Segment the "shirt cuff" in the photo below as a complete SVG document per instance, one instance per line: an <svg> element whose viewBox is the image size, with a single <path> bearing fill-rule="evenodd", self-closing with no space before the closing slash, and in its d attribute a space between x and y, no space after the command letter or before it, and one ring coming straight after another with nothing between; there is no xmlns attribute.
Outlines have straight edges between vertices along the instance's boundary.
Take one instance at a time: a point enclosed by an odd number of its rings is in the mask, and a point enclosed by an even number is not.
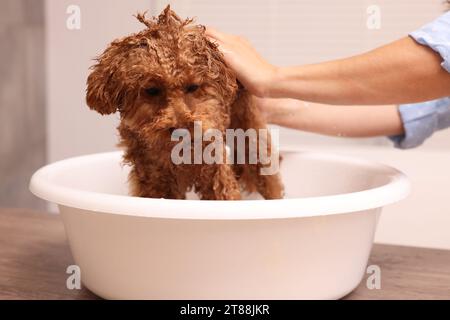
<svg viewBox="0 0 450 320"><path fill-rule="evenodd" d="M443 60L441 65L446 71L450 73L450 12L443 15L434 21L411 33L409 35L418 43L429 47L436 52L439 53Z"/></svg>
<svg viewBox="0 0 450 320"><path fill-rule="evenodd" d="M438 115L436 112L436 107L435 102L425 102L427 103L413 104L407 104L399 106L399 112L403 123L404 131L403 135L389 137L394 143L395 147L403 149L407 149L416 147L420 145L438 129Z"/></svg>

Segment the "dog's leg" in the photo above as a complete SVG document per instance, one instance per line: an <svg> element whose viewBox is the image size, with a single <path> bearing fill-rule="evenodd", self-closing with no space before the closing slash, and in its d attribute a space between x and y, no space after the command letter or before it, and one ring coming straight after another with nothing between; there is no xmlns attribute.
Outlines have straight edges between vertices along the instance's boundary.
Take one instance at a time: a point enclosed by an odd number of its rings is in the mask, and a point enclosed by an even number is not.
<svg viewBox="0 0 450 320"><path fill-rule="evenodd" d="M186 190L179 190L178 186L174 178L170 175L165 173L162 169L155 166L147 165L146 168L147 172L140 175L136 169L132 169L128 177L130 193L133 196L153 198L178 199L186 199Z"/></svg>
<svg viewBox="0 0 450 320"><path fill-rule="evenodd" d="M254 165L247 165L236 165L235 168L236 174L239 178L239 181L247 192L258 192L266 199L278 199L283 198L283 194L284 194L281 180L279 174L267 175L260 175L261 166L260 164Z"/></svg>
<svg viewBox="0 0 450 320"><path fill-rule="evenodd" d="M203 200L241 200L240 187L236 179L233 169L228 164L215 164L213 165L208 165L201 168L200 176L195 185L195 189L199 196Z"/></svg>
<svg viewBox="0 0 450 320"><path fill-rule="evenodd" d="M150 152L145 142L141 139L137 133L131 130L122 121L118 128L121 138L118 147L124 149L123 163L132 167L128 177L129 191L129 195L140 197L175 199L185 199L186 190L175 180L175 175L169 163L163 160L166 157L161 155L160 153Z"/></svg>
<svg viewBox="0 0 450 320"><path fill-rule="evenodd" d="M259 150L250 150L249 146L246 142L246 148L245 152L247 161L251 158L251 153L258 153L256 156L258 160L258 164L238 164L234 166L236 174L239 178L239 181L247 192L253 192L257 191L266 199L279 199L283 197L284 189L279 174L276 172L270 175L261 175L261 169L266 166L261 164L260 154ZM271 155L272 148L270 135L267 131L267 136L259 136L259 129L266 129L266 125L256 105L255 105L252 97L245 89L241 88L238 97L232 106L231 128L236 129L244 129L242 130L252 129L256 130L258 134L256 144L258 149L260 145L260 140L264 139L262 145L267 147L267 155ZM235 159L237 158L235 154Z"/></svg>
<svg viewBox="0 0 450 320"><path fill-rule="evenodd" d="M276 170L273 172L269 172L268 167L272 167L276 163L273 163L272 155L272 151L271 137L269 132L267 130L267 135L258 135L258 156L257 173L256 175L257 179L256 183L258 192L266 199L278 199L283 198L284 190L278 170L279 164L281 162L281 158L278 154L274 155L279 158L275 159L278 161ZM262 159L260 157L262 153L264 153L266 158L264 162L269 159L269 163L264 165L261 163ZM259 148L261 147L265 148L265 153Z"/></svg>
<svg viewBox="0 0 450 320"><path fill-rule="evenodd" d="M284 193L280 177L278 174L270 175L262 175L258 174L257 185L257 189L260 194L266 199L279 199L283 198Z"/></svg>

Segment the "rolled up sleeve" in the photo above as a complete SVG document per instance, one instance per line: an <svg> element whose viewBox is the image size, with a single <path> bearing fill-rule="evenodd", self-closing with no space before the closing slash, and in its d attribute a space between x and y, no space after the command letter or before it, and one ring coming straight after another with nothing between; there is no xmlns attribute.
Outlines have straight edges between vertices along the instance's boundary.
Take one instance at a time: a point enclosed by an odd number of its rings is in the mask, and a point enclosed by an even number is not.
<svg viewBox="0 0 450 320"><path fill-rule="evenodd" d="M422 103L399 105L399 112L403 123L404 131L403 135L390 137L397 148L407 149L416 147L420 145L436 131L445 128L450 127L450 97ZM450 11L432 22L409 34L418 43L429 47L436 52L442 57L442 67L448 72L450 72Z"/></svg>
<svg viewBox="0 0 450 320"><path fill-rule="evenodd" d="M438 18L432 22L413 32L409 34L414 40L420 44L425 45L429 47L438 53L439 53L443 60L442 66L446 71L450 72L450 11Z"/></svg>
<svg viewBox="0 0 450 320"><path fill-rule="evenodd" d="M423 103L399 105L399 111L403 124L404 130L404 134L402 135L390 137L396 147L403 149L413 148L420 145L436 131L449 127L450 127L450 98L445 98L436 100Z"/></svg>

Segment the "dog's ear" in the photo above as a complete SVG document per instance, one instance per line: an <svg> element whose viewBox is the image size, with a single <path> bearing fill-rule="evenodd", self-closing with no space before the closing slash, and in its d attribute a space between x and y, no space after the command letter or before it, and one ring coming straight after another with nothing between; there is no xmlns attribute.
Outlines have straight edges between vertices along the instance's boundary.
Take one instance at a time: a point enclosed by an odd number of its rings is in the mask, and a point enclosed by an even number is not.
<svg viewBox="0 0 450 320"><path fill-rule="evenodd" d="M193 31L193 35L200 34L203 40L197 43L201 43L205 52L206 61L200 61L208 67L204 68L207 70L206 74L209 79L209 84L216 87L217 92L220 92L220 96L226 105L230 107L235 100L238 92L238 83L234 72L226 63L223 55L219 50L217 44L213 42L205 36L205 26L197 25L185 29Z"/></svg>
<svg viewBox="0 0 450 320"><path fill-rule="evenodd" d="M119 109L122 103L121 99L122 95L120 86L116 76L117 70L120 64L120 55L115 44L113 42L105 51L101 56L96 59L97 63L91 67L91 72L87 80L86 101L89 108L98 112L103 115L114 113Z"/></svg>

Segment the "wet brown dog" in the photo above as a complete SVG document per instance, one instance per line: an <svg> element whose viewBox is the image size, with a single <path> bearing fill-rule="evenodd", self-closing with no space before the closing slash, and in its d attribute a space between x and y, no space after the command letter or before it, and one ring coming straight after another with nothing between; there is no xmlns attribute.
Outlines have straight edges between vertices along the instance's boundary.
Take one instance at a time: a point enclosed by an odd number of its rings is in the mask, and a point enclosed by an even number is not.
<svg viewBox="0 0 450 320"><path fill-rule="evenodd" d="M265 166L260 160L255 164L231 164L227 163L199 164L174 164L170 155L177 142L171 139L174 129L185 128L192 132L195 121L201 121L203 132L212 128L220 130L225 137L225 129L260 129L266 126L249 93L239 85L233 72L226 65L216 45L208 40L203 26L192 25L192 19L182 20L168 6L158 17L147 21L144 15L138 14L137 19L148 27L143 31L112 42L97 60L87 81L87 105L103 115L119 111L121 120L118 128L121 138L120 146L125 148L124 163L133 166L129 176L130 195L157 198L185 199L187 191L193 189L201 199L220 200L241 200L241 191L258 192L266 199L282 198L283 188L278 174L261 175L260 169ZM266 139L268 152L271 152L270 139L258 135L257 139ZM250 156L249 144L246 144L247 160ZM237 156L234 151L234 161Z"/></svg>

